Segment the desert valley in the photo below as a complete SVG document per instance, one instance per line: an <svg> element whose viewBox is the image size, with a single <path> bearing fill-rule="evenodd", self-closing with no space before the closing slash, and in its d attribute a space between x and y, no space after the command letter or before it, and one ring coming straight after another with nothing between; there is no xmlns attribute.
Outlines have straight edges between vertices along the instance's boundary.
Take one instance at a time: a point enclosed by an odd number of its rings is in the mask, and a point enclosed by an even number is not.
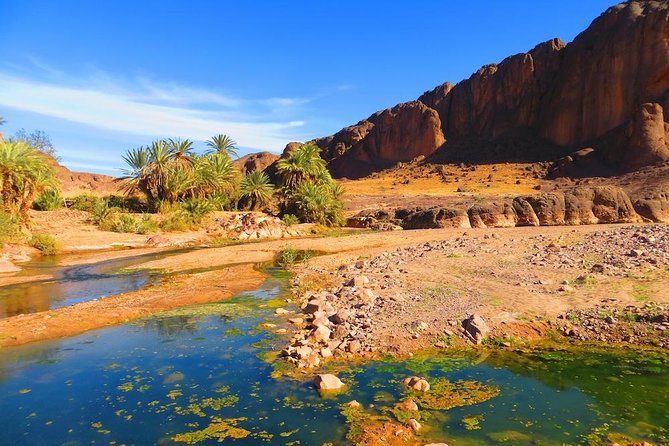
<svg viewBox="0 0 669 446"><path fill-rule="evenodd" d="M215 135L203 145L175 137L125 152L123 177L71 171L33 135L0 137L0 396L2 444L93 444L470 445L669 445L669 118L669 4L665 1L631 0L607 9L569 43L553 39L475 71L467 80L439 85L414 100L378 112L329 136L288 144L280 156L265 151L236 157L234 135Z"/></svg>

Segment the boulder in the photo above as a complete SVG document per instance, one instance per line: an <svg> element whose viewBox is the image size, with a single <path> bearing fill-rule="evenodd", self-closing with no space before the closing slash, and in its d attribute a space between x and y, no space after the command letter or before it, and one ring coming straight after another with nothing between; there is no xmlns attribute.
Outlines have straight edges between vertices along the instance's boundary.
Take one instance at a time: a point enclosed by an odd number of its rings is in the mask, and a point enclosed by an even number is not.
<svg viewBox="0 0 669 446"><path fill-rule="evenodd" d="M467 212L471 227L476 228L501 227L515 227L518 219L513 207L507 203L489 202L491 203L475 204L470 207Z"/></svg>
<svg viewBox="0 0 669 446"><path fill-rule="evenodd" d="M318 299L314 299L307 302L307 303L302 309L303 313L308 314L313 314L317 312L322 310L325 304L325 301Z"/></svg>
<svg viewBox="0 0 669 446"><path fill-rule="evenodd" d="M332 331L328 327L324 326L319 326L315 329L314 329L310 335L310 339L314 342L325 342L330 339Z"/></svg>
<svg viewBox="0 0 669 446"><path fill-rule="evenodd" d="M640 198L635 199L633 203L634 210L644 219L648 221L665 223L669 222L669 191L659 190L653 190L647 192Z"/></svg>
<svg viewBox="0 0 669 446"><path fill-rule="evenodd" d="M334 177L356 178L393 165L398 162L408 162L421 155L429 155L445 142L441 127L441 123L438 113L433 109L418 101L400 104L373 115L355 126L355 139L360 138L347 149L345 141L335 135L332 140L316 140L317 144L325 145L326 159L330 160L329 167ZM347 136L352 133L347 131Z"/></svg>
<svg viewBox="0 0 669 446"><path fill-rule="evenodd" d="M437 206L438 207L425 208L403 209L396 211L396 217L401 219L401 225L403 229L419 229L442 228L450 227L457 228L471 228L468 215L463 209L446 208Z"/></svg>
<svg viewBox="0 0 669 446"><path fill-rule="evenodd" d="M564 225L565 223L565 198L563 194L559 193L548 193L537 196L529 196L524 198L531 206L541 226Z"/></svg>
<svg viewBox="0 0 669 446"><path fill-rule="evenodd" d="M258 170L263 171L279 159L279 156L266 151L262 152L252 153L241 157L233 162L233 165L239 168L245 175L253 171Z"/></svg>
<svg viewBox="0 0 669 446"><path fill-rule="evenodd" d="M411 429L415 431L419 431L422 427L421 423L416 420L417 419L412 418L408 420L408 424Z"/></svg>
<svg viewBox="0 0 669 446"><path fill-rule="evenodd" d="M479 314L473 314L463 321L462 324L466 334L475 342L478 344L489 334L490 330L486 322Z"/></svg>
<svg viewBox="0 0 669 446"><path fill-rule="evenodd" d="M332 374L320 374L315 377L314 382L315 387L320 390L339 390L345 386L343 382L336 376Z"/></svg>
<svg viewBox="0 0 669 446"><path fill-rule="evenodd" d="M350 312L348 310L344 309L339 309L331 318L331 320L336 324L341 324L347 321L351 316Z"/></svg>
<svg viewBox="0 0 669 446"><path fill-rule="evenodd" d="M608 223L629 223L638 222L640 219L636 213L628 196L622 189L612 186L599 186L594 188L584 187L576 188L565 192L565 223L573 225Z"/></svg>
<svg viewBox="0 0 669 446"><path fill-rule="evenodd" d="M423 378L415 376L411 376L404 379L403 381L403 385L410 389L421 392L425 392L429 391L430 387L428 381Z"/></svg>
<svg viewBox="0 0 669 446"><path fill-rule="evenodd" d="M527 201L526 197L515 197L512 203L513 209L517 217L517 226L539 226L540 224L539 220L530 202Z"/></svg>

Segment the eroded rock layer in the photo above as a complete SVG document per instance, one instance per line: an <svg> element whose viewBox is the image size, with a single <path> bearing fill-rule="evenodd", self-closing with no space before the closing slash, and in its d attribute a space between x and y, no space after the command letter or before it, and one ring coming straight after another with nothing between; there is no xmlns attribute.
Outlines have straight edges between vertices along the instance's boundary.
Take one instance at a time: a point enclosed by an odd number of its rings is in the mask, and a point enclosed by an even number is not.
<svg viewBox="0 0 669 446"><path fill-rule="evenodd" d="M621 170L630 170L669 159L669 131L665 110L669 105L669 4L665 1L627 1L608 9L568 45L556 38L540 44L529 52L511 56L499 63L484 66L467 79L453 85L447 82L420 96L417 101L405 103L377 113L331 136L312 141L321 148L334 176L354 178L421 156L431 155L431 161L470 161L511 160L525 158L552 160L587 147L593 150L598 160Z"/></svg>

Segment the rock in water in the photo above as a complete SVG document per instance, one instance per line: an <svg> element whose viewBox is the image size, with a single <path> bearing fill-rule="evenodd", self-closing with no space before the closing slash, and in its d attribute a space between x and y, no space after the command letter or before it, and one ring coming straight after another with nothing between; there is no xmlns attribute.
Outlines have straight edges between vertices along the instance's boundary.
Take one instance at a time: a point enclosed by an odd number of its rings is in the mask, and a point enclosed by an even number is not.
<svg viewBox="0 0 669 446"><path fill-rule="evenodd" d="M332 374L320 374L315 377L314 382L316 388L320 390L339 390L345 386L343 382L336 376Z"/></svg>
<svg viewBox="0 0 669 446"><path fill-rule="evenodd" d="M430 387L429 383L423 378L415 376L404 378L403 383L408 388L421 392L425 392L429 391Z"/></svg>

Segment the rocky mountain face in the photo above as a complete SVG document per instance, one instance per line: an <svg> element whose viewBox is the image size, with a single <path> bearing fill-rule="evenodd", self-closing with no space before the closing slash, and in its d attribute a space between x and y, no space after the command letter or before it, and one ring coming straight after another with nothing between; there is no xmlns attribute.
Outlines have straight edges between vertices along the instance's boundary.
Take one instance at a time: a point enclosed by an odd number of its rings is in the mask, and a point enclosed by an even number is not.
<svg viewBox="0 0 669 446"><path fill-rule="evenodd" d="M255 170L264 170L275 162L280 157L269 152L259 152L257 153L252 153L241 157L232 163L245 174L247 174Z"/></svg>
<svg viewBox="0 0 669 446"><path fill-rule="evenodd" d="M568 45L556 38L540 44L527 53L511 56L499 63L484 66L467 79L453 85L447 82L423 94L416 100L374 114L368 118L331 136L313 140L321 148L334 176L354 178L424 155L436 162L472 162L525 160L553 160L584 148L592 148L591 156L622 170L629 170L669 159L669 125L665 122L664 111L669 105L669 2L634 0L609 8Z"/></svg>

